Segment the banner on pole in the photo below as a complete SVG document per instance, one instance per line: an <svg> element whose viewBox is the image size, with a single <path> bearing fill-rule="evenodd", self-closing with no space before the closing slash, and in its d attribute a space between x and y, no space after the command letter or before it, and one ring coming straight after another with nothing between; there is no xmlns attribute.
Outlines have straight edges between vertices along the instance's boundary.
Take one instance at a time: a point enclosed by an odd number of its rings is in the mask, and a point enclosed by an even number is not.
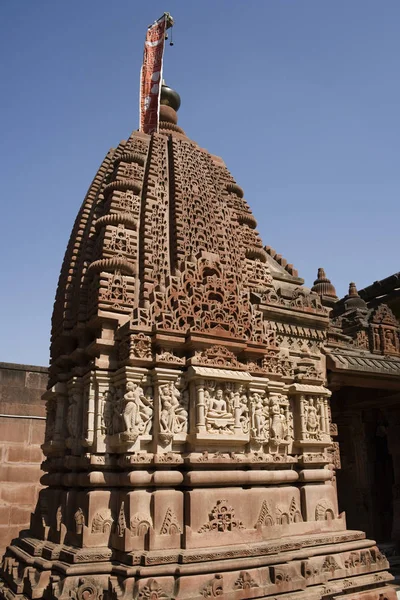
<svg viewBox="0 0 400 600"><path fill-rule="evenodd" d="M158 130L160 100L160 96L162 81L163 57L166 29L172 25L173 21L171 17L168 13L164 13L164 15L152 25L148 28L145 41L143 63L141 71L140 100L140 131L149 134Z"/></svg>

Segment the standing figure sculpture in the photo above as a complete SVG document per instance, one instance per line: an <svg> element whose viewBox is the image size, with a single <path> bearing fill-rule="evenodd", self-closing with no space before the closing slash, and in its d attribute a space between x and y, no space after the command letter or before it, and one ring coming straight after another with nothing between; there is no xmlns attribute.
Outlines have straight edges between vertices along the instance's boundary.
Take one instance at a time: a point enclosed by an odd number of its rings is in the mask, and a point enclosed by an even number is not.
<svg viewBox="0 0 400 600"><path fill-rule="evenodd" d="M319 434L320 430L320 425L318 413L316 406L314 404L314 399L310 397L307 409L307 413L306 422L307 430L311 437L315 437Z"/></svg>
<svg viewBox="0 0 400 600"><path fill-rule="evenodd" d="M116 409L121 412L124 426L124 432L135 434L142 433L148 433L151 427L151 419L153 411L148 398L144 395L143 390L136 382L127 382L125 395L122 391L122 397L119 402L120 406Z"/></svg>
<svg viewBox="0 0 400 600"><path fill-rule="evenodd" d="M280 407L279 401L278 397L271 400L270 410L271 414L271 423L270 427L271 433L271 440L275 442L275 444L279 444L285 439L287 432L287 421L284 413L284 409Z"/></svg>

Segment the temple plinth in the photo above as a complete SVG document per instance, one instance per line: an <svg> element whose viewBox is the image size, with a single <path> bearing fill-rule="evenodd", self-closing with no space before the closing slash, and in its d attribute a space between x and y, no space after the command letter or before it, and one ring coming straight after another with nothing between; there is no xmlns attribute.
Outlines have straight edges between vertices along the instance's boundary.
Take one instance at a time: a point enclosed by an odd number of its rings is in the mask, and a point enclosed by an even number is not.
<svg viewBox="0 0 400 600"><path fill-rule="evenodd" d="M160 131L149 135L137 131L107 154L91 185L77 217L62 265L52 320L50 384L48 391L43 488L29 530L11 543L1 565L0 599L129 599L278 598L284 600L357 599L362 600L395 599L386 558L362 531L348 531L344 514L339 514L331 449L330 391L326 388L324 347L329 324L329 310L322 304L320 294L305 288L293 266L262 243L244 193L221 159L198 147L177 124L176 95L166 91L161 98ZM323 273L319 274L322 292L334 295Z"/></svg>

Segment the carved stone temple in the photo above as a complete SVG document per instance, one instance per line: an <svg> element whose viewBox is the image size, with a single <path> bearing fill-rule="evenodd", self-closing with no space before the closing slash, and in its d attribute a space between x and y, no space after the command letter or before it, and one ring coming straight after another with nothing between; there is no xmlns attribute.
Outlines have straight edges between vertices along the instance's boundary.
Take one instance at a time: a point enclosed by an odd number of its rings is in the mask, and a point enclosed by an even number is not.
<svg viewBox="0 0 400 600"><path fill-rule="evenodd" d="M314 291L306 288L294 267L262 243L244 193L221 160L192 142L177 124L178 95L165 86L161 95L160 131L151 135L135 132L107 154L91 185L73 227L60 276L52 322L50 382L48 391L43 488L29 529L8 547L0 573L0 599L130 600L278 598L282 600L395 600L386 558L362 531L347 530L345 514L339 514L335 479L334 434L326 376L326 345L330 343L330 361L351 352L351 325L346 311L362 306L351 299L337 308L337 320L332 324L329 318L331 289L321 272ZM385 314L376 319L376 341L398 345L398 331L381 339Z"/></svg>

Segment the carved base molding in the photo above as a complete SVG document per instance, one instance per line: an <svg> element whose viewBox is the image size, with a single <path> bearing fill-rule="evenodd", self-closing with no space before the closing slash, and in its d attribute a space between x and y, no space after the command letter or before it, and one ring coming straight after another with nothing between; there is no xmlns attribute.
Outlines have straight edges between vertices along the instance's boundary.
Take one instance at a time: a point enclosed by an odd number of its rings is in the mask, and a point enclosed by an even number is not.
<svg viewBox="0 0 400 600"><path fill-rule="evenodd" d="M284 538L270 542L254 544L240 544L212 549L208 548L165 550L126 553L106 547L78 548L32 538L19 538L8 550L3 560L0 576L0 600L41 598L63 600L72 598L78 600L129 600L134 598L155 600L164 598L195 599L220 597L232 600L247 598L270 598L305 600L338 599L355 600L396 600L394 588L388 584L394 579L387 571L388 561L371 540L366 540L361 532L347 531ZM164 527L174 526L174 515L168 514Z"/></svg>

